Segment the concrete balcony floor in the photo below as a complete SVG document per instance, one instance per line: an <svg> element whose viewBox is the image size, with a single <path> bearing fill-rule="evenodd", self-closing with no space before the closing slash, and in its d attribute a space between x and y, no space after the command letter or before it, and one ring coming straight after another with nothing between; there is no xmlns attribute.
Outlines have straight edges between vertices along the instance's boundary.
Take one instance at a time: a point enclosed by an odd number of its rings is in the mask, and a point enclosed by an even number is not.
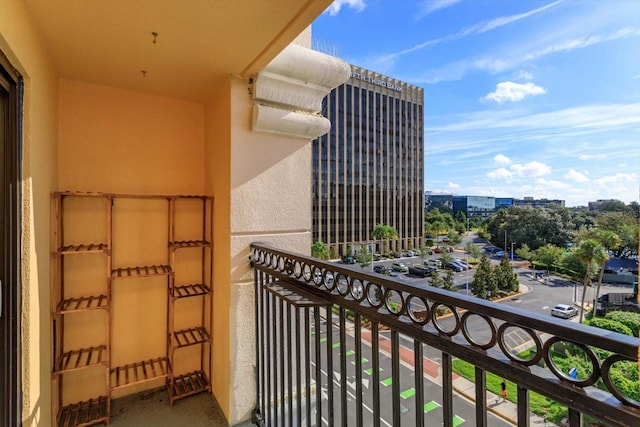
<svg viewBox="0 0 640 427"><path fill-rule="evenodd" d="M174 403L174 407L170 407L167 391L164 387L136 394L113 400L111 405L111 420L110 425L114 427L180 427L184 426L195 427L203 426L212 427L228 427L227 423L220 408L212 395L205 392L178 400Z"/></svg>

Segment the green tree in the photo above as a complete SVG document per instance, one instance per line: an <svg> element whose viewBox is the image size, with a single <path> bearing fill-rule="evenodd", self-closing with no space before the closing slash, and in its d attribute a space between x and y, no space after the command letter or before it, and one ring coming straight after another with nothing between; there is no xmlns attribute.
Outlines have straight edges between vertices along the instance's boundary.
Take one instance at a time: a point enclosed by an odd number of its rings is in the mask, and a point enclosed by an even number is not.
<svg viewBox="0 0 640 427"><path fill-rule="evenodd" d="M444 251L446 250L441 250L440 256L440 260L443 266L447 264L448 262L452 261L453 257L451 254L451 253Z"/></svg>
<svg viewBox="0 0 640 427"><path fill-rule="evenodd" d="M600 289L604 274L606 263L609 258L608 251L616 249L622 243L620 238L612 231L608 230L604 230L597 233L597 239L604 248L605 250L605 256L603 257L603 261L600 266L600 270L595 294L595 300L597 303L599 297ZM593 310L593 317L597 317L597 310Z"/></svg>
<svg viewBox="0 0 640 427"><path fill-rule="evenodd" d="M465 251L472 257L478 259L482 256L482 250L471 242L467 242L465 245Z"/></svg>
<svg viewBox="0 0 640 427"><path fill-rule="evenodd" d="M366 245L362 245L359 249L355 256L356 262L360 265L362 269L364 269L368 266L372 264L373 256L368 249Z"/></svg>
<svg viewBox="0 0 640 427"><path fill-rule="evenodd" d="M622 258L626 258L638 255L639 238L638 221L637 215L630 212L625 213L621 212L602 212L597 215L594 221L597 230L606 230L614 232L621 240L620 245L613 250L614 257Z"/></svg>
<svg viewBox="0 0 640 427"><path fill-rule="evenodd" d="M531 261L535 259L535 252L531 250L528 244L524 243L523 243L520 248L516 249L515 252L518 257L525 260L530 261Z"/></svg>
<svg viewBox="0 0 640 427"><path fill-rule="evenodd" d="M499 290L504 292L509 293L517 291L519 287L519 283L517 275L514 271L509 260L507 256L503 256L501 260L499 265L494 270L497 282L497 286Z"/></svg>
<svg viewBox="0 0 640 427"><path fill-rule="evenodd" d="M388 252L389 248L389 240L398 238L398 231L393 227L389 225L378 223L380 224L376 224L372 232L372 237L377 240L384 240L385 242L383 250L384 252Z"/></svg>
<svg viewBox="0 0 640 427"><path fill-rule="evenodd" d="M327 246L321 241L317 241L312 245L311 249L311 253L312 257L318 258L323 260L327 260L330 258L330 254Z"/></svg>
<svg viewBox="0 0 640 427"><path fill-rule="evenodd" d="M429 280L431 286L441 288L443 287L444 283L443 277L436 273L431 276Z"/></svg>
<svg viewBox="0 0 640 427"><path fill-rule="evenodd" d="M430 247L426 245L424 245L419 248L419 252L421 260L424 264L424 259L428 256L430 251L431 251Z"/></svg>
<svg viewBox="0 0 640 427"><path fill-rule="evenodd" d="M593 239L586 239L579 244L574 250L575 257L586 267L586 272L584 277L580 311L580 324L583 320L585 299L587 288L591 281L591 277L594 267L602 264L606 258L606 254L603 246L597 241Z"/></svg>
<svg viewBox="0 0 640 427"><path fill-rule="evenodd" d="M489 259L485 254L481 258L474 276L471 287L472 293L476 296L483 299L489 299L489 295L495 295L497 288L496 277Z"/></svg>
<svg viewBox="0 0 640 427"><path fill-rule="evenodd" d="M552 265L559 263L560 260L565 250L550 244L546 245L538 248L535 252L535 260L539 262L545 266L548 274Z"/></svg>
<svg viewBox="0 0 640 427"><path fill-rule="evenodd" d="M455 287L454 280L454 272L451 270L447 270L447 271L442 283L442 288L448 291L455 292L457 292L457 288Z"/></svg>

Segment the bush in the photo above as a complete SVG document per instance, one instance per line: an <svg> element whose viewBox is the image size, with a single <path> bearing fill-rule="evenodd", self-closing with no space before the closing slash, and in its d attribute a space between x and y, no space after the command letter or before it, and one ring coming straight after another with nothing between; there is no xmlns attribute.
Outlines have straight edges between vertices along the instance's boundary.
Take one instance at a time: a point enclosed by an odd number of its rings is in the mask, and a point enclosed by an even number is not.
<svg viewBox="0 0 640 427"><path fill-rule="evenodd" d="M617 321L606 318L592 318L589 322L590 325L596 327L620 333L631 336L633 336L633 332L629 327L624 324Z"/></svg>
<svg viewBox="0 0 640 427"><path fill-rule="evenodd" d="M622 324L628 327L632 332L632 336L638 337L640 330L640 313L627 312L619 311L613 311L606 314L605 319L613 320Z"/></svg>

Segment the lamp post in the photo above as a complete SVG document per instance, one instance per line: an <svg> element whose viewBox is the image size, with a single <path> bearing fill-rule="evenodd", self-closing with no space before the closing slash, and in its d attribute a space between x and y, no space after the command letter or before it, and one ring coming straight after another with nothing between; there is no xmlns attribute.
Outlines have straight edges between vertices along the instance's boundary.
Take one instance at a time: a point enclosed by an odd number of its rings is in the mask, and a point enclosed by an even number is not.
<svg viewBox="0 0 640 427"><path fill-rule="evenodd" d="M514 248L513 250L514 244L516 242L511 242L511 261L513 261L514 257Z"/></svg>

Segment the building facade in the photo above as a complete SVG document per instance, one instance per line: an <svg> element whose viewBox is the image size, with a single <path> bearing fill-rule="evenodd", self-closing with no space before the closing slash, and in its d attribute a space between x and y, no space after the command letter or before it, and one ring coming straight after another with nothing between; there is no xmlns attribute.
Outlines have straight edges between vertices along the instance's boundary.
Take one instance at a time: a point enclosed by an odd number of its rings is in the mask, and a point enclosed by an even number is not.
<svg viewBox="0 0 640 427"><path fill-rule="evenodd" d="M441 211L453 211L453 202L452 204L453 195L449 194L433 194L429 192L425 192L425 210L429 210L438 209Z"/></svg>
<svg viewBox="0 0 640 427"><path fill-rule="evenodd" d="M364 243L376 251L382 250L378 241L374 241L372 232L376 224L385 224L397 228L399 239L391 242L391 249L408 249L418 247L423 236L424 146L423 136L424 118L424 92L422 88L352 65L351 77L346 83L333 90L324 102L322 112L331 122L331 132L313 141L312 168L312 229L313 241L321 241L328 246L333 256L352 254Z"/></svg>
<svg viewBox="0 0 640 427"><path fill-rule="evenodd" d="M535 208L544 208L554 206L558 206L565 207L565 201L557 199L535 199L532 197L525 197L522 199L514 199L513 203L515 207L516 206L529 206Z"/></svg>
<svg viewBox="0 0 640 427"><path fill-rule="evenodd" d="M475 196L453 196L452 200L454 216L458 212L462 211L468 219L479 217L485 218L488 217L495 212L496 208L495 197Z"/></svg>

